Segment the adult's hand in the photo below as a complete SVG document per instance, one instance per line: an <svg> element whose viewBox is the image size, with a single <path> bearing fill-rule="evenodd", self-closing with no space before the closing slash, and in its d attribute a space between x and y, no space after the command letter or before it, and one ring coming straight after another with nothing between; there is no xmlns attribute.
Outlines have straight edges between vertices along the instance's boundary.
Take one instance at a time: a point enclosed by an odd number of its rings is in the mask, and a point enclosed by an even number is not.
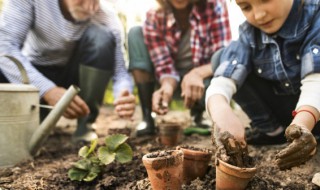
<svg viewBox="0 0 320 190"><path fill-rule="evenodd" d="M203 79L201 75L194 69L193 69L184 76L181 85L181 91L182 89L181 96L183 97L184 101L184 105L188 108L192 108L196 101L200 100L204 94L205 87L203 83Z"/></svg>
<svg viewBox="0 0 320 190"><path fill-rule="evenodd" d="M71 119L73 119L85 116L89 114L90 112L90 110L88 106L85 102L80 96L76 95L68 106L63 114L64 117ZM48 105L55 106L56 104L61 98L67 90L65 88L59 87L55 87L51 89L44 94L43 98L47 103Z"/></svg>
<svg viewBox="0 0 320 190"><path fill-rule="evenodd" d="M316 140L312 134L307 128L293 124L286 128L285 135L287 139L290 144L284 149L279 152L276 156L276 163L279 167L281 169L288 169L294 166L297 166L302 164L309 160L316 152L316 147L317 143Z"/></svg>
<svg viewBox="0 0 320 190"><path fill-rule="evenodd" d="M120 117L126 118L130 118L133 116L135 109L135 96L132 94L127 90L122 90L118 98L114 101L115 110Z"/></svg>
<svg viewBox="0 0 320 190"><path fill-rule="evenodd" d="M161 80L161 87L156 91L153 93L152 102L152 107L153 111L160 115L162 115L166 114L169 110L169 104L171 100L175 89L177 84L177 82L176 80L172 78L167 77Z"/></svg>

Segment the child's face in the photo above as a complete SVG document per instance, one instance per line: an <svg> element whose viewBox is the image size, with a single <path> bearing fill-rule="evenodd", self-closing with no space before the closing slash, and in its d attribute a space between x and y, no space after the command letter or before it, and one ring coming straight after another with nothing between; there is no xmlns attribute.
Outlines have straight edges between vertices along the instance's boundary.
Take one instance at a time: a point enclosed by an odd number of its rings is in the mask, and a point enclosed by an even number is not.
<svg viewBox="0 0 320 190"><path fill-rule="evenodd" d="M236 0L236 2L242 11L248 22L252 25L266 33L271 34L277 32L281 28L288 16L290 12L293 2L293 0Z"/></svg>
<svg viewBox="0 0 320 190"><path fill-rule="evenodd" d="M100 0L65 0L65 5L66 3L67 8L74 20L79 21L85 21L89 19L91 17L98 11L100 6L99 1Z"/></svg>
<svg viewBox="0 0 320 190"><path fill-rule="evenodd" d="M170 4L176 9L183 9L187 8L188 4L189 6L190 0L169 0Z"/></svg>

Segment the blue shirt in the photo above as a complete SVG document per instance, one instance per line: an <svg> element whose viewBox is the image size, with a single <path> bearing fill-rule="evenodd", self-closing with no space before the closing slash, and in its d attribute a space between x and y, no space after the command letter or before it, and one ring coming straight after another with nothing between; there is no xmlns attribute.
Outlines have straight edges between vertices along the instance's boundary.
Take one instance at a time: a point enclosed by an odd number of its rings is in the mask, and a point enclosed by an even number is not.
<svg viewBox="0 0 320 190"><path fill-rule="evenodd" d="M308 74L320 72L320 0L306 0L301 8L301 0L294 0L292 8L286 21L277 33L269 35L252 26L247 22L243 23L239 28L239 39L231 43L223 52L220 59L220 64L214 76L222 76L233 79L236 83L238 88L242 85L249 73L253 72L258 76L268 80L273 83L274 91L277 94L297 94L301 85L300 81Z"/></svg>

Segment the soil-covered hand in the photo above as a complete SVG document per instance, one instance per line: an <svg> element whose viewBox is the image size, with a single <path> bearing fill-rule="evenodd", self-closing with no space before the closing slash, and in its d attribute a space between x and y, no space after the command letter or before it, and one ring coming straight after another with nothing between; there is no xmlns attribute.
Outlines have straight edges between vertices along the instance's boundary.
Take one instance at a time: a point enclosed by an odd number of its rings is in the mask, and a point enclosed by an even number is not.
<svg viewBox="0 0 320 190"><path fill-rule="evenodd" d="M287 139L290 144L284 149L279 152L276 156L276 163L280 169L288 169L294 166L297 166L304 163L310 159L316 152L316 147L317 143L316 140L312 134L307 128L293 124L286 129L285 134L285 135Z"/></svg>
<svg viewBox="0 0 320 190"><path fill-rule="evenodd" d="M215 144L217 149L216 154L216 158L218 158L225 162L226 162L235 166L242 167L247 167L252 165L252 160L248 155L248 151L247 146L245 143L237 141L230 133L226 131L221 133L219 127L215 126L213 135L214 134L212 139L214 144Z"/></svg>
<svg viewBox="0 0 320 190"><path fill-rule="evenodd" d="M200 100L202 97L204 93L205 87L203 83L203 79L200 75L195 72L193 72L192 70L184 76L182 81L181 84L181 96L183 97L184 101L184 105L188 108L192 108L196 101Z"/></svg>
<svg viewBox="0 0 320 190"><path fill-rule="evenodd" d="M118 98L114 101L115 110L120 117L126 118L130 118L133 116L135 109L135 96L132 94L127 90L123 90L120 94Z"/></svg>
<svg viewBox="0 0 320 190"><path fill-rule="evenodd" d="M171 101L174 91L176 87L176 80L168 77L166 78L164 78L161 82L161 86L158 90L153 93L152 102L152 107L153 111L160 115L162 115L166 114L169 110L169 102Z"/></svg>

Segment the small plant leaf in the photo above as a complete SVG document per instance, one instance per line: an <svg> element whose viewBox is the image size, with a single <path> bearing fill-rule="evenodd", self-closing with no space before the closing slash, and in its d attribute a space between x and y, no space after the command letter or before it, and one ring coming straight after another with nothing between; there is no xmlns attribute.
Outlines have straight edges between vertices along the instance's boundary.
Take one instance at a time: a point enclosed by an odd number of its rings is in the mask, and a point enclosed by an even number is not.
<svg viewBox="0 0 320 190"><path fill-rule="evenodd" d="M90 160L86 159L81 159L83 160L80 160L73 164L73 167L79 169L84 170L88 170L86 171L90 170L91 164Z"/></svg>
<svg viewBox="0 0 320 190"><path fill-rule="evenodd" d="M76 180L77 181L82 181L88 173L88 171L79 169L77 168L71 168L68 172L68 176L72 181Z"/></svg>
<svg viewBox="0 0 320 190"><path fill-rule="evenodd" d="M98 143L97 139L95 139L91 141L90 148L86 147L88 146L83 146L82 149L81 147L78 153L79 156L84 158L88 158L89 155L93 153L97 145L97 141Z"/></svg>
<svg viewBox="0 0 320 190"><path fill-rule="evenodd" d="M126 163L131 161L133 156L133 152L130 146L126 143L122 144L116 149L116 160L120 163Z"/></svg>
<svg viewBox="0 0 320 190"><path fill-rule="evenodd" d="M114 151L129 138L125 135L121 134L114 134L116 135L112 135L106 138L105 141L106 146L110 149L108 150Z"/></svg>
<svg viewBox="0 0 320 190"><path fill-rule="evenodd" d="M82 146L84 147L81 147L78 153L79 156L83 158L87 158L88 152L89 152L89 148L86 146Z"/></svg>
<svg viewBox="0 0 320 190"><path fill-rule="evenodd" d="M95 164L99 165L100 163L100 161L98 157L94 156L89 158L89 160L93 163L91 164Z"/></svg>
<svg viewBox="0 0 320 190"><path fill-rule="evenodd" d="M83 179L83 180L87 182L93 181L98 175L97 173L91 172Z"/></svg>
<svg viewBox="0 0 320 190"><path fill-rule="evenodd" d="M107 165L114 161L115 159L116 154L115 153L110 151L107 147L100 147L98 150L98 155L99 159L103 164Z"/></svg>
<svg viewBox="0 0 320 190"><path fill-rule="evenodd" d="M94 165L90 170L88 175L84 178L84 181L88 181L86 182L94 180L100 173L101 171L100 167L98 165Z"/></svg>
<svg viewBox="0 0 320 190"><path fill-rule="evenodd" d="M98 141L98 139L95 139L91 141L90 148L88 152L88 155L92 153L95 149L97 145Z"/></svg>

